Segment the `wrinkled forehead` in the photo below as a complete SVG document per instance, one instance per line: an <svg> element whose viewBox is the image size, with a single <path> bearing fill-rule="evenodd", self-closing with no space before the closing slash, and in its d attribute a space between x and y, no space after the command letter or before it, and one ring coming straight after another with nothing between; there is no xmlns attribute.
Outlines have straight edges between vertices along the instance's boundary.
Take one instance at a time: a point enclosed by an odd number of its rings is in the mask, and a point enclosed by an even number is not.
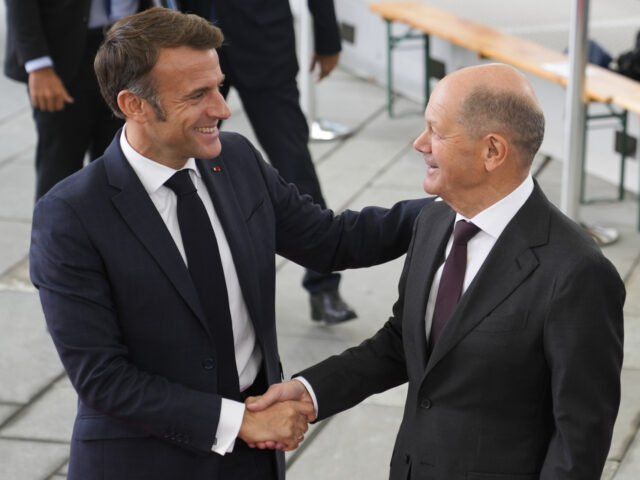
<svg viewBox="0 0 640 480"><path fill-rule="evenodd" d="M460 105L461 101L465 94L465 89L461 83L454 78L446 77L440 80L432 92L425 112L425 118L433 120L436 117L441 118L445 118L449 117L454 118Z"/></svg>

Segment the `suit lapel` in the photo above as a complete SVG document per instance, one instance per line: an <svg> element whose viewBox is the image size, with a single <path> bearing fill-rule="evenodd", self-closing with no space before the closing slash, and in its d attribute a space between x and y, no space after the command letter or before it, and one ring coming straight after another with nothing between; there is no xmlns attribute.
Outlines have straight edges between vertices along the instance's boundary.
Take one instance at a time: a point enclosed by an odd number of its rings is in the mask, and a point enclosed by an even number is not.
<svg viewBox="0 0 640 480"><path fill-rule="evenodd" d="M194 313L211 339L211 335L194 286L185 264L167 228L137 176L125 158L119 146L119 133L114 141L105 152L105 163L109 184L118 190L112 197L113 204L134 234L150 253Z"/></svg>
<svg viewBox="0 0 640 480"><path fill-rule="evenodd" d="M536 183L533 193L503 232L492 249L480 270L461 299L442 332L428 361L425 375L473 329L492 311L512 293L537 268L539 261L531 248L547 242L549 226L549 204Z"/></svg>
<svg viewBox="0 0 640 480"><path fill-rule="evenodd" d="M407 289L405 301L405 317L408 321L404 327L408 335L407 341L414 343L416 353L418 357L417 364L423 370L427 363L427 348L425 326L425 318L426 306L435 273L444 260L445 248L452 231L455 212L444 202L434 202L430 208L430 215L424 219L425 227L417 229L411 260L411 268L406 281Z"/></svg>
<svg viewBox="0 0 640 480"><path fill-rule="evenodd" d="M259 289L253 274L255 262L250 242L250 235L246 224L246 220L239 204L229 171L225 166L223 154L215 159L209 160L197 160L204 182L208 189L216 211L224 230L232 255L244 299L255 328L264 316L258 310L258 306L261 305Z"/></svg>

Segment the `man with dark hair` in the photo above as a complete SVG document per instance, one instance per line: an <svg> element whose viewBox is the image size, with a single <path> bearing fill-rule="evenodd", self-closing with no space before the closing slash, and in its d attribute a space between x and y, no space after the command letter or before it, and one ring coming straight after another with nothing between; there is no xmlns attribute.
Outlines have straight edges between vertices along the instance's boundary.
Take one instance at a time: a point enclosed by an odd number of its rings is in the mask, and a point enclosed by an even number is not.
<svg viewBox="0 0 640 480"><path fill-rule="evenodd" d="M294 24L289 0L182 0L178 3L184 11L198 14L213 21L225 33L225 43L218 51L222 70L225 74L225 82L221 89L225 98L231 86L237 90L246 114L269 161L286 181L295 184L301 193L310 195L321 207L326 208L326 204L308 146L309 134L307 121L300 107L297 83L298 64L296 55ZM319 80L328 75L337 65L341 48L339 31L333 0L307 0L313 23L313 68L317 66ZM342 298L339 292L340 275L336 273L322 273L306 270L302 285L310 293L311 319L332 325L356 318L356 313Z"/></svg>
<svg viewBox="0 0 640 480"><path fill-rule="evenodd" d="M156 7L117 22L107 34L95 60L96 74L107 103L126 123L101 158L58 184L37 203L34 213L30 254L31 278L37 287L51 336L80 401L72 438L68 478L72 480L284 479L283 452L250 450L246 444L275 439L287 451L301 443L313 410L307 403L294 401L259 412L246 411L243 400L282 379L275 325L275 253L319 271L365 266L393 259L406 251L413 221L426 201L401 202L389 210L373 207L336 216L321 208L282 179L241 135L218 132L217 123L231 114L219 90L224 78L216 51L223 39L220 30L202 18Z"/></svg>
<svg viewBox="0 0 640 480"><path fill-rule="evenodd" d="M622 359L624 286L616 270L582 229L555 209L530 176L530 166L544 136L544 116L530 84L521 73L505 65L493 64L462 69L444 78L434 90L425 112L426 128L413 144L427 163L424 190L443 199L426 206L418 217L399 286L399 297L389 321L370 340L301 372L299 378L272 387L259 399L247 399L249 409L257 411L284 399L313 402L320 420L347 409L371 395L409 381L403 418L391 460L390 479L477 480L600 480L620 400L620 375ZM278 442L263 442L258 447L276 447Z"/></svg>

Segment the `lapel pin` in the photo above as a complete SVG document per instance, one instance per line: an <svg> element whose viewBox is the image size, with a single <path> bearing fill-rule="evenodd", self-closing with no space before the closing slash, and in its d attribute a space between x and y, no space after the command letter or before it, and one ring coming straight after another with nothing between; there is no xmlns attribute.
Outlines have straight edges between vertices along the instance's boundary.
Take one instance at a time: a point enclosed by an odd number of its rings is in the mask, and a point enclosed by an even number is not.
<svg viewBox="0 0 640 480"><path fill-rule="evenodd" d="M215 167L212 167L212 171L215 172L222 172L221 167L217 166L213 166Z"/></svg>

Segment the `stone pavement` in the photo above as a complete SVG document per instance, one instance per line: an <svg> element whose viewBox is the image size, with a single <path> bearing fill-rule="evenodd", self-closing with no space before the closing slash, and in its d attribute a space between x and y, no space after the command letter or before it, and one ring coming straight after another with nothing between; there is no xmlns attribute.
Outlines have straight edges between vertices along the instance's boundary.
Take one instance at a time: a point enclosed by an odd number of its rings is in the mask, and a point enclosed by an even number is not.
<svg viewBox="0 0 640 480"><path fill-rule="evenodd" d="M28 250L34 179L33 162L35 136L24 86L1 77L0 88L0 480L64 479L76 399L47 334L37 295L28 279L26 256ZM402 98L398 103L399 117L390 120L386 115L384 89L340 70L319 85L317 93L319 116L351 125L356 132L344 141L311 144L327 201L333 209L358 208L369 204L390 205L399 199L422 196L423 161L412 149L412 142L423 127L421 106ZM342 293L359 313L359 319L332 328L311 323L306 295L300 286L302 267L280 259L277 274L277 310L280 348L286 376L358 342L375 332L386 320L396 296L396 286L402 264L402 259L375 268L345 272ZM371 398L347 412L312 427L301 449L288 455L288 479L385 479L395 434L401 418L405 386ZM614 263L627 284L628 297L625 309L625 360L623 374L623 399L605 474L605 479L628 480L640 478L640 438L637 433L640 416L640 235L635 231L636 197L628 194L625 202L593 205L581 208L581 219L617 228L622 239L603 250ZM559 199L561 165L554 160L537 177L552 201ZM224 128L242 132L252 138L248 123L235 96L229 100L234 115ZM588 179L589 192L612 194L615 187L593 178ZM0 3L0 42L4 41L4 3Z"/></svg>

